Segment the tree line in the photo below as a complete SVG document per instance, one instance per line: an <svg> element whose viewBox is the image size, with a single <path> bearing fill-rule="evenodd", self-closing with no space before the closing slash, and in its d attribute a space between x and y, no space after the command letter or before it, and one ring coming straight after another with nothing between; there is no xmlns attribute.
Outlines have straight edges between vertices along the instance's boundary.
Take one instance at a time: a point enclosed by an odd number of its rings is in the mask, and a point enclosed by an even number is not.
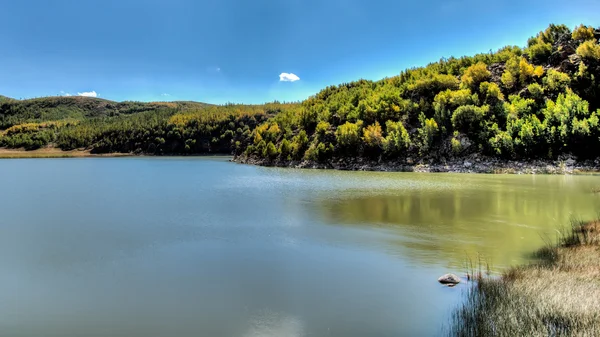
<svg viewBox="0 0 600 337"><path fill-rule="evenodd" d="M96 153L195 154L206 153L229 153L270 163L281 163L306 160L324 162L338 158L358 157L395 161L448 159L479 153L489 156L509 159L554 158L567 153L583 158L594 158L600 156L600 43L600 30L583 24L572 30L564 25L552 25L528 40L526 47L508 46L492 52L457 58L451 57L420 67L405 70L398 75L377 81L361 80L328 87L300 103L272 103L261 105L235 105L214 106L191 102L148 103L122 102L68 97L48 98L20 101L1 97L0 106L0 147L33 149L51 145L65 150L86 149Z"/></svg>

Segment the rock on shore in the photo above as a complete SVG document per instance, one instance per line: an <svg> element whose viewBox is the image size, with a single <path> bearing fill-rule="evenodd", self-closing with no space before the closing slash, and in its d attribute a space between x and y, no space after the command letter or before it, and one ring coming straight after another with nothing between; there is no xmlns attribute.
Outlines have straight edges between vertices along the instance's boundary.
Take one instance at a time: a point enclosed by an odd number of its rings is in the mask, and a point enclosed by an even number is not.
<svg viewBox="0 0 600 337"><path fill-rule="evenodd" d="M440 161L425 161L415 162L410 159L395 161L375 160L359 157L335 158L326 162L300 161L273 161L260 158L246 157L235 157L235 162L257 165L296 168L330 169L360 171L416 172L479 173L520 174L574 174L600 171L600 160L590 161L578 161L569 157L550 160L511 161L477 155L467 157Z"/></svg>

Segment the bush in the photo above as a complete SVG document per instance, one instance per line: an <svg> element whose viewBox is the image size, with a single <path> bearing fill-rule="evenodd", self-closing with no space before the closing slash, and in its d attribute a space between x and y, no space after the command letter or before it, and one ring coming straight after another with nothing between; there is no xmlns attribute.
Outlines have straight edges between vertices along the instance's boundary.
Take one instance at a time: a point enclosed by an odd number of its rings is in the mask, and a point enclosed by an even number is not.
<svg viewBox="0 0 600 337"><path fill-rule="evenodd" d="M585 118L579 119L576 117L573 118L572 123L572 134L580 138L592 135L593 133L597 133L599 122L598 116L595 111L589 118Z"/></svg>
<svg viewBox="0 0 600 337"><path fill-rule="evenodd" d="M264 150L263 155L263 157L267 157L271 159L272 159L276 158L279 153L278 153L277 149L273 143L271 142L269 142Z"/></svg>
<svg viewBox="0 0 600 337"><path fill-rule="evenodd" d="M324 136L329 129L330 128L330 124L328 122L324 121L320 121L317 125L315 130L315 134L317 134L320 138L324 137Z"/></svg>
<svg viewBox="0 0 600 337"><path fill-rule="evenodd" d="M542 140L545 131L545 127L535 115L530 115L521 119L511 120L507 128L508 134L511 134L514 141L514 145L519 153L530 155L540 153L536 153L536 147L542 144Z"/></svg>
<svg viewBox="0 0 600 337"><path fill-rule="evenodd" d="M506 62L506 69L501 78L502 82L507 88L512 89L518 86L522 86L526 84L532 77L542 77L544 72L542 67L540 66L535 67L529 63L527 61L524 57L513 57Z"/></svg>
<svg viewBox="0 0 600 337"><path fill-rule="evenodd" d="M559 93L564 91L570 83L570 78L568 74L553 69L549 69L546 75L543 79L543 83L546 88L550 91L555 93Z"/></svg>
<svg viewBox="0 0 600 337"><path fill-rule="evenodd" d="M331 157L332 153L333 155L334 148L332 144L328 144L322 143L317 141L310 146L306 152L304 159L314 161L323 161Z"/></svg>
<svg viewBox="0 0 600 337"><path fill-rule="evenodd" d="M281 153L281 157L284 159L288 159L286 158L291 154L292 150L292 146L290 142L286 139L283 139L280 145L279 152Z"/></svg>
<svg viewBox="0 0 600 337"><path fill-rule="evenodd" d="M588 40L579 45L579 46L576 51L576 53L584 59L595 61L600 61L600 45L594 40Z"/></svg>
<svg viewBox="0 0 600 337"><path fill-rule="evenodd" d="M525 99L517 95L513 95L509 96L509 102L505 102L503 105L506 116L508 120L512 120L527 116L531 114L535 105L535 101L532 99Z"/></svg>
<svg viewBox="0 0 600 337"><path fill-rule="evenodd" d="M410 147L410 139L409 135L402 122L386 121L386 129L387 135L383 141L384 151L389 155L396 155L401 153Z"/></svg>
<svg viewBox="0 0 600 337"><path fill-rule="evenodd" d="M343 147L350 148L357 145L360 139L360 128L358 123L353 123L347 122L344 124L339 126L336 131L336 138L339 145Z"/></svg>
<svg viewBox="0 0 600 337"><path fill-rule="evenodd" d="M478 102L478 98L476 94L472 94L470 89L463 89L459 90L446 90L439 93L435 96L433 105L434 107L436 121L443 125L448 122L454 110L460 106L467 105L476 105Z"/></svg>
<svg viewBox="0 0 600 337"><path fill-rule="evenodd" d="M491 76L491 74L487 68L486 64L480 62L473 65L466 69L464 73L461 78L462 84L464 88L469 88L475 91L479 87L480 83L488 80Z"/></svg>
<svg viewBox="0 0 600 337"><path fill-rule="evenodd" d="M491 105L497 104L504 101L504 96L501 91L499 87L496 83L484 82L480 84L479 90L485 103Z"/></svg>
<svg viewBox="0 0 600 337"><path fill-rule="evenodd" d="M576 116L579 120L590 117L589 112L589 103L582 99L568 88L566 94L560 94L555 102L548 100L546 107L543 111L545 118L544 122L549 142L559 149L568 144L572 121Z"/></svg>
<svg viewBox="0 0 600 337"><path fill-rule="evenodd" d="M575 40L580 41L593 40L594 38L594 28L592 27L581 24L580 26L576 27L572 34L572 39Z"/></svg>
<svg viewBox="0 0 600 337"><path fill-rule="evenodd" d="M371 148L379 148L382 146L383 142L382 129L379 123L375 121L375 123L366 127L363 132L363 139L366 145Z"/></svg>
<svg viewBox="0 0 600 337"><path fill-rule="evenodd" d="M421 124L421 128L417 129L418 136L420 145L420 152L423 154L429 150L434 141L434 139L437 135L439 131L438 125L433 118L427 119L425 117L422 113L420 117Z"/></svg>
<svg viewBox="0 0 600 337"><path fill-rule="evenodd" d="M531 60L537 63L542 63L547 61L552 52L552 46L550 43L544 42L540 39L535 39L536 42L529 46L526 50L526 52L529 56Z"/></svg>
<svg viewBox="0 0 600 337"><path fill-rule="evenodd" d="M444 90L454 90L458 89L459 85L458 79L454 76L450 75L439 74L435 74L419 79L412 84L408 86L408 91L416 97L431 97L437 93Z"/></svg>
<svg viewBox="0 0 600 337"><path fill-rule="evenodd" d="M462 152L463 148L461 142L456 137L452 137L451 140L451 144L452 152L456 155L460 154Z"/></svg>
<svg viewBox="0 0 600 337"><path fill-rule="evenodd" d="M473 105L459 106L454 112L451 119L453 127L457 130L470 135L476 131L481 129L481 123L489 110L489 106L478 107Z"/></svg>
<svg viewBox="0 0 600 337"><path fill-rule="evenodd" d="M305 150L308 143L308 137L305 131L301 130L297 135L293 137L291 147L292 155L295 159L299 159L304 153Z"/></svg>
<svg viewBox="0 0 600 337"><path fill-rule="evenodd" d="M510 157L513 152L513 140L511 136L508 132L498 130L493 137L489 139L488 143L492 150L494 154L499 155ZM498 125L495 125L496 130Z"/></svg>
<svg viewBox="0 0 600 337"><path fill-rule="evenodd" d="M532 83L526 88L528 88L528 92L536 99L542 99L544 94L544 89L537 83Z"/></svg>

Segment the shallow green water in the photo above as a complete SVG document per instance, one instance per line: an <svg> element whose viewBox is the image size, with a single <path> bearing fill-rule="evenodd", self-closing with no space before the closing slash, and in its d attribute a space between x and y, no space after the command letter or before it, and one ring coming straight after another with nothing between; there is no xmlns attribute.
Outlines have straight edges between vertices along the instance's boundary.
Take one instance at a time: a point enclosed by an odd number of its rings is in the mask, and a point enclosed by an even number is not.
<svg viewBox="0 0 600 337"><path fill-rule="evenodd" d="M600 197L591 193L592 188L600 185L600 176L538 176L345 172L264 168L234 164L222 158L92 158L84 159L41 159L0 161L0 212L0 332L15 336L439 336L450 311L459 303L464 286L450 289L436 283L437 276L447 272L464 273L467 261L483 259L497 272L506 266L529 261L530 254L547 240L554 240L558 229L564 227L571 217L592 218L600 207Z"/></svg>

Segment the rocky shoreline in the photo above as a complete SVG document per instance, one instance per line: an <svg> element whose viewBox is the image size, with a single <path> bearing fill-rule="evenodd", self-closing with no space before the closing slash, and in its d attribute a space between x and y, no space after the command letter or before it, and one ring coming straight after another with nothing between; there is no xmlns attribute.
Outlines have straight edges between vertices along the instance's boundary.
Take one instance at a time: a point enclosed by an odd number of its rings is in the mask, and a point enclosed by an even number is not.
<svg viewBox="0 0 600 337"><path fill-rule="evenodd" d="M262 166L315 169L329 169L355 171L411 172L431 172L464 173L511 174L584 174L600 172L600 158L593 161L578 161L574 158L569 157L561 158L555 161L545 160L515 161L472 155L472 156L444 161L431 162L413 162L409 159L404 161L371 160L366 158L337 158L324 163L309 161L283 161L241 156L234 157L232 161L239 163Z"/></svg>

